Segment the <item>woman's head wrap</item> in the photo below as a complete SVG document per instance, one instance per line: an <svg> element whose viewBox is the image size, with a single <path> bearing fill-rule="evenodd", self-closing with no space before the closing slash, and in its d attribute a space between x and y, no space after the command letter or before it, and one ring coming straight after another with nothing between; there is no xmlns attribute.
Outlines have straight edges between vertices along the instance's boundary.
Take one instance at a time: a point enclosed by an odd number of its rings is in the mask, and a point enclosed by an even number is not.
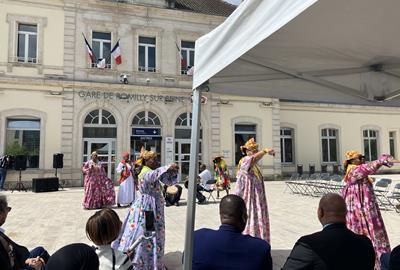
<svg viewBox="0 0 400 270"><path fill-rule="evenodd" d="M143 147L142 146L140 154L140 158L145 159L143 160L147 160L152 158L156 158L157 157L157 153L153 151L148 151Z"/></svg>
<svg viewBox="0 0 400 270"><path fill-rule="evenodd" d="M246 145L241 146L240 148L243 153L245 153L245 150L249 150L251 151L258 150L259 145L255 142L254 138L250 138L245 144Z"/></svg>

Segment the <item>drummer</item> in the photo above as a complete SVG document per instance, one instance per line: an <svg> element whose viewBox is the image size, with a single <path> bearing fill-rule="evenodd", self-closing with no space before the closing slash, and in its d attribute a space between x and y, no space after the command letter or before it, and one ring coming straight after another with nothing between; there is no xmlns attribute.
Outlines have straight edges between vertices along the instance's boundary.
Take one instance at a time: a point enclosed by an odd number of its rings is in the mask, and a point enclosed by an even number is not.
<svg viewBox="0 0 400 270"><path fill-rule="evenodd" d="M181 197L182 191L182 187L178 185L174 185L168 186L169 185L164 185L163 190L163 192L167 208L168 206L174 205L179 206L179 202Z"/></svg>

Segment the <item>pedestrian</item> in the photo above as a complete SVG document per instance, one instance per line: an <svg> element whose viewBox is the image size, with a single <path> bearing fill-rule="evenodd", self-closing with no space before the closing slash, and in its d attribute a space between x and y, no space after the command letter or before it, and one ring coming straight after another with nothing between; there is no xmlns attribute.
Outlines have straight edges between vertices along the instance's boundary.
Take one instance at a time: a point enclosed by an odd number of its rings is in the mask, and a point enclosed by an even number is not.
<svg viewBox="0 0 400 270"><path fill-rule="evenodd" d="M390 252L390 246L388 237L376 197L374 193L372 181L369 175L374 173L382 166L392 167L392 163L393 157L387 154L381 155L378 160L365 163L365 157L360 153L356 151L347 151L344 163L344 168L346 172L344 179L346 184L342 191L342 196L345 200L347 207L346 224L348 228L357 234L364 235L371 239L376 255L376 261L375 268L380 270L380 260L381 254Z"/></svg>
<svg viewBox="0 0 400 270"><path fill-rule="evenodd" d="M122 155L123 158L116 168L116 172L120 174L119 181L120 185L118 189L117 204L119 208L122 205L130 205L134 201L135 197L135 182L133 176L133 171L132 164L129 158L129 153L125 151Z"/></svg>
<svg viewBox="0 0 400 270"><path fill-rule="evenodd" d="M138 177L138 185L140 193L132 204L123 223L121 233L117 239L112 245L112 247L126 253L130 246L147 232L146 228L153 227L155 231L155 237L145 240L139 244L135 250L135 254L132 261L135 270L151 270L156 269L161 270L165 270L166 268L163 262L165 239L165 228L164 209L165 201L162 192L161 183L170 186L176 184L177 180L178 167L175 163L166 166L160 167L157 159L157 153L152 151L148 151L142 148L140 155L141 161L135 162L141 165L141 171ZM145 224L150 222L150 218L147 218L146 213L153 213L147 217L154 216L154 224Z"/></svg>
<svg viewBox="0 0 400 270"><path fill-rule="evenodd" d="M10 157L9 155L5 155L0 157L0 191L4 190L4 186L6 178L7 171L10 161Z"/></svg>
<svg viewBox="0 0 400 270"><path fill-rule="evenodd" d="M83 207L86 209L97 209L101 208L105 206L111 206L115 204L115 194L114 187L112 182L107 176L104 168L101 162L99 162L98 156L96 151L94 151L91 156L91 160L87 161L83 166L82 171L85 175L84 182L84 198Z"/></svg>
<svg viewBox="0 0 400 270"><path fill-rule="evenodd" d="M270 231L268 211L266 196L263 178L260 167L257 164L266 154L271 155L275 155L275 150L267 148L259 152L259 146L255 141L253 137L247 141L245 145L241 146L241 150L245 156L239 161L235 194L243 198L246 204L248 218L246 227L243 233L246 234L263 239L270 243Z"/></svg>

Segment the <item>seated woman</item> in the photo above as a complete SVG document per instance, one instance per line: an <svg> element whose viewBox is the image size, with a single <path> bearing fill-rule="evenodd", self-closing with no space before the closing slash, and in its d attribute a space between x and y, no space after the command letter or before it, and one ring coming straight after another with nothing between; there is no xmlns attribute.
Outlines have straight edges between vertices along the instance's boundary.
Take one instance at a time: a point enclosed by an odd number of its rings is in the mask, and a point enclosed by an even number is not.
<svg viewBox="0 0 400 270"><path fill-rule="evenodd" d="M98 270L107 270L111 269L122 270L128 269L133 266L127 255L120 251L112 249L111 244L118 236L120 232L122 223L119 218L116 212L108 208L97 211L97 212L89 218L86 224L86 232L87 236L96 246L96 252L99 258L100 265Z"/></svg>

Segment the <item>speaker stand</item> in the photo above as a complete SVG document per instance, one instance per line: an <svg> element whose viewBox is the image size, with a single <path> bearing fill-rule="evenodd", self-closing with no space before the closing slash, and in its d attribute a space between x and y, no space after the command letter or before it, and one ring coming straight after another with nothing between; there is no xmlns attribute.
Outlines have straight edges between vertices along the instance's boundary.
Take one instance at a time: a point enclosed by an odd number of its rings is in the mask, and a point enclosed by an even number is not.
<svg viewBox="0 0 400 270"><path fill-rule="evenodd" d="M27 190L21 180L21 175L22 171L20 168L19 173L19 179L17 183L14 187L15 188L11 189L11 193L15 192L13 191L15 190L22 191L20 190L27 192Z"/></svg>
<svg viewBox="0 0 400 270"><path fill-rule="evenodd" d="M59 189L60 187L63 191L64 190L63 185L61 183L60 178L58 182L59 182ZM57 177L58 179L57 174L57 168L54 169L56 169L55 173L55 177Z"/></svg>

